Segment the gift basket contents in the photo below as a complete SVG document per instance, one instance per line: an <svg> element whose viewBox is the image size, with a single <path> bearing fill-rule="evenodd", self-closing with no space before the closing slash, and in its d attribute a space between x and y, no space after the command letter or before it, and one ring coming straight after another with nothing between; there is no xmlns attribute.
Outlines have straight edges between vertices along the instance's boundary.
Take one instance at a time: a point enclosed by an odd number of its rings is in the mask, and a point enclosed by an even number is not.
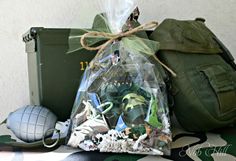
<svg viewBox="0 0 236 161"><path fill-rule="evenodd" d="M167 155L170 153L169 144L171 141L171 135L166 93L165 85L162 76L154 64L150 61L149 57L154 57L159 45L157 42L135 36L136 32L156 27L157 23L153 22L125 30L123 26L132 12L136 7L136 0L128 0L124 1L120 0L116 1L105 0L100 4L104 6L106 20L110 33L91 31L82 36L81 40L81 44L85 49L92 50L99 50L95 57L90 63L84 72L71 115L72 125L72 130L68 140L68 145L88 151L92 151L124 153L160 155ZM86 38L89 37L96 38L102 37L108 40L105 43L97 47L91 47L87 45Z"/></svg>

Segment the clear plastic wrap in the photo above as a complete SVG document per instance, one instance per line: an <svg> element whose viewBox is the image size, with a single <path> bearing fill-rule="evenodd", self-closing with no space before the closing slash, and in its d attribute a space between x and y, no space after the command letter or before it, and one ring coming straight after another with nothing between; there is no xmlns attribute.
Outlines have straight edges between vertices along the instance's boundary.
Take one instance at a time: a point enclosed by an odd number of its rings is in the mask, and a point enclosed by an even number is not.
<svg viewBox="0 0 236 161"><path fill-rule="evenodd" d="M137 6L137 0L99 0L99 5L102 11L104 11L105 14L106 12L106 16L108 24L108 25L112 33L118 33L122 32L123 25L125 24L130 15L134 10Z"/></svg>
<svg viewBox="0 0 236 161"><path fill-rule="evenodd" d="M77 147L87 151L97 150L101 152L129 153L157 155L166 155L170 154L169 145L171 141L171 135L166 94L165 84L161 75L155 65L151 63L146 55L125 45L123 41L116 40L107 46L105 50L97 54L85 71L78 91L71 116L72 120L72 133L67 144L73 147ZM136 0L105 0L100 4L103 4L107 15L109 27L113 33L118 33L122 31L122 28L129 16L136 6Z"/></svg>

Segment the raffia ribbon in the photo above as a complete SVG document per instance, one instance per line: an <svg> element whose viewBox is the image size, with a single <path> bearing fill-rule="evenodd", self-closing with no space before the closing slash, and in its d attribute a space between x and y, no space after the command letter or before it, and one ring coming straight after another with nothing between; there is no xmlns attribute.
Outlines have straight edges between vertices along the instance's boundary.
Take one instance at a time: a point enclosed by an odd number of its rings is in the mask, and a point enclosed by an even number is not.
<svg viewBox="0 0 236 161"><path fill-rule="evenodd" d="M86 33L81 37L80 42L83 48L87 49L88 50L98 50L98 54L97 55L103 51L107 46L115 41L120 39L124 37L126 37L138 32L148 30L154 28L155 28L158 26L158 22L153 21L139 26L128 31L124 32L123 32L116 34L101 32L93 31ZM92 46L87 45L86 40L87 37L103 37L108 39L106 42L100 45L95 47L90 47ZM153 56L156 61L160 64L175 77L177 76L175 72L163 63L157 58L155 54Z"/></svg>

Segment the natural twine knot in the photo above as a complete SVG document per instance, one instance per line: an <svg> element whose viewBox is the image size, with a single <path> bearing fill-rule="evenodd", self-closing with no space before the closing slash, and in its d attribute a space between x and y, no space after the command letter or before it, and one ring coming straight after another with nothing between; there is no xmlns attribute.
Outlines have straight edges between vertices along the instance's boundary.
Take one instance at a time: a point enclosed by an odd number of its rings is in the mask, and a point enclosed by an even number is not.
<svg viewBox="0 0 236 161"><path fill-rule="evenodd" d="M86 33L81 37L80 42L83 48L84 48L91 51L98 50L98 51L97 55L104 51L104 50L108 45L113 43L113 42L122 38L125 37L129 36L133 34L141 31L145 31L150 29L155 28L158 26L158 22L153 21L139 26L130 30L116 34L101 32L93 31ZM106 42L98 46L94 47L89 46L86 42L86 38L89 37L98 37L103 38L101 37L108 39ZM168 71L172 74L172 76L176 77L177 76L175 72L163 63L157 58L155 54L153 56L155 60L159 63Z"/></svg>

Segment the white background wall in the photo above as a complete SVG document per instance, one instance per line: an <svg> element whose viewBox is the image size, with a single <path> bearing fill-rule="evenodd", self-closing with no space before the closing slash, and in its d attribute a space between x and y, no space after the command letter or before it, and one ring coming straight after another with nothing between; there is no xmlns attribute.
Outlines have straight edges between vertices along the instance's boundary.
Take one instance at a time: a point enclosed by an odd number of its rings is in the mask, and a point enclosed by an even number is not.
<svg viewBox="0 0 236 161"><path fill-rule="evenodd" d="M31 26L50 27L54 27L58 28L63 27L69 28L84 27L90 27L95 14L99 13L99 9L97 5L98 0L0 0L0 121L7 117L8 113L13 110L29 103L27 68L27 56L24 50L24 44L22 41L21 35L27 31ZM189 19L193 19L196 17L202 17L206 18L207 24L218 36L226 45L236 57L236 0L142 0L139 5L141 12L140 22L147 22L151 20L156 20L160 22L165 18Z"/></svg>

